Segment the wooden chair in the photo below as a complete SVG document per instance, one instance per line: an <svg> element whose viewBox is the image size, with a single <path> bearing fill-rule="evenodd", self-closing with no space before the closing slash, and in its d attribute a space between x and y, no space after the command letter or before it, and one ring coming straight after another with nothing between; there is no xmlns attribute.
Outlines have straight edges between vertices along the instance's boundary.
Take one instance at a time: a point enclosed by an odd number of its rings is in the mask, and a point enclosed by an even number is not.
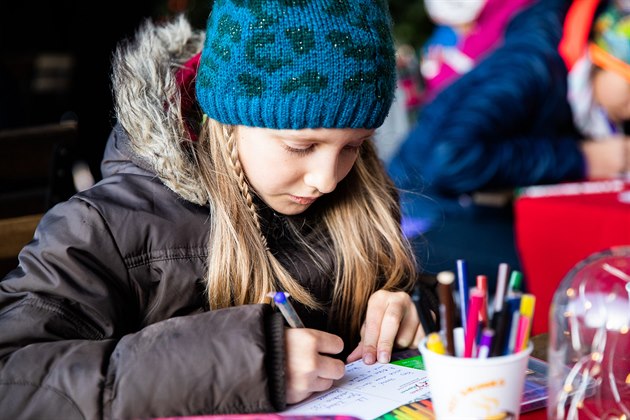
<svg viewBox="0 0 630 420"><path fill-rule="evenodd" d="M72 175L72 166L74 162L74 150L78 140L78 129L76 121L67 121L60 123L0 131L0 279L10 270L17 266L17 254L32 238L36 227L43 214L53 205L70 197L75 191Z"/></svg>
<svg viewBox="0 0 630 420"><path fill-rule="evenodd" d="M43 214L30 215L0 219L0 279L12 269L17 266L17 256L22 248L32 239L36 227Z"/></svg>
<svg viewBox="0 0 630 420"><path fill-rule="evenodd" d="M43 213L53 205L70 197L75 191L72 175L72 166L74 162L74 152L78 139L78 128L75 120L61 123L0 131L0 218L13 217Z"/></svg>

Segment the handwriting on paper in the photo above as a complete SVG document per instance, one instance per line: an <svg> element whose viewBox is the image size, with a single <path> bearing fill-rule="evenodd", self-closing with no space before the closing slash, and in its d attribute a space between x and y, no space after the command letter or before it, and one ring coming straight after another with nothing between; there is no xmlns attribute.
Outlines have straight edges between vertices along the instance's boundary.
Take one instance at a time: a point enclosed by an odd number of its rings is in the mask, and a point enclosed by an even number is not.
<svg viewBox="0 0 630 420"><path fill-rule="evenodd" d="M288 408L283 414L316 415L349 415L365 419L371 419L406 404L426 398L429 394L426 372L421 370L390 364L382 364L366 365L360 360L346 365L346 373L342 379L336 382L330 390L315 394L303 402Z"/></svg>

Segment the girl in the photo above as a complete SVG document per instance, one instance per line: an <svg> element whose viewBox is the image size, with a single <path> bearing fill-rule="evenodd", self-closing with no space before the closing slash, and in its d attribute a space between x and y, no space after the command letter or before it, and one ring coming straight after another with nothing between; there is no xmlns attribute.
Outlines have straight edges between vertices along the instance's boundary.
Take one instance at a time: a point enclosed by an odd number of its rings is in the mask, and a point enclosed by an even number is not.
<svg viewBox="0 0 630 420"><path fill-rule="evenodd" d="M628 123L630 119L630 0L590 0L572 4L565 25L565 30L560 49L568 69L568 100L573 113L573 119L577 128L589 141L584 143L584 147L587 152L587 164L597 170L598 177L613 177L619 173L626 174L630 168L630 139L628 131ZM606 150L613 158L609 164L604 158ZM570 31L570 27L575 28L579 21L578 31ZM601 162L608 164L600 168Z"/></svg>
<svg viewBox="0 0 630 420"><path fill-rule="evenodd" d="M414 346L425 333L409 293L416 277L414 258L400 232L398 198L375 153L370 137L388 113L394 89L394 57L386 1L366 0L347 2L273 0L262 2L216 1L205 34L193 31L183 17L161 27L146 23L134 41L120 48L115 56L113 81L118 122L110 138L103 163L103 181L46 213L32 241L20 254L20 265L0 283L0 410L9 418L129 418L216 413L276 412L328 387L344 374L344 361L388 362L394 346ZM282 318L269 304L268 294L276 289L288 292L306 328L286 329ZM420 305L427 320L433 320L428 303Z"/></svg>

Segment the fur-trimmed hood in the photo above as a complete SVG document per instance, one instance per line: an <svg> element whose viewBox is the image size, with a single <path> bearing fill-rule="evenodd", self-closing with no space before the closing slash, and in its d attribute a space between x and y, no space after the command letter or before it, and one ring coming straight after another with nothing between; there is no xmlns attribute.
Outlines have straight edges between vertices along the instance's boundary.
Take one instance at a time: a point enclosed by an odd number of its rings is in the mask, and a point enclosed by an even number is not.
<svg viewBox="0 0 630 420"><path fill-rule="evenodd" d="M205 36L203 31L193 29L185 17L181 15L171 21L158 24L147 20L140 28L135 37L121 44L117 49L113 59L113 73L112 78L116 116L118 124L109 143L104 162L104 172L113 172L106 166L114 161L118 167L126 159L159 177L168 187L186 200L199 204L205 204L208 198L199 188L197 167L182 144L191 140L186 127L182 107L182 92L176 76L186 63L201 50Z"/></svg>

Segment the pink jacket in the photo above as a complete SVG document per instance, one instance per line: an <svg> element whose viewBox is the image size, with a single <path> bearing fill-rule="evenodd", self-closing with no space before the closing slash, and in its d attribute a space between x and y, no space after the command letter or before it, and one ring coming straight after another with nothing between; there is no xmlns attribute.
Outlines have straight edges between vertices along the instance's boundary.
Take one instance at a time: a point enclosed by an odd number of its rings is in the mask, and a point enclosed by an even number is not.
<svg viewBox="0 0 630 420"><path fill-rule="evenodd" d="M488 0L471 31L458 41L458 50L471 59L475 65L484 58L502 42L505 29L515 15L535 0ZM441 62L438 72L431 79L425 78L425 102L431 101L438 92L462 75L458 71L445 62Z"/></svg>

